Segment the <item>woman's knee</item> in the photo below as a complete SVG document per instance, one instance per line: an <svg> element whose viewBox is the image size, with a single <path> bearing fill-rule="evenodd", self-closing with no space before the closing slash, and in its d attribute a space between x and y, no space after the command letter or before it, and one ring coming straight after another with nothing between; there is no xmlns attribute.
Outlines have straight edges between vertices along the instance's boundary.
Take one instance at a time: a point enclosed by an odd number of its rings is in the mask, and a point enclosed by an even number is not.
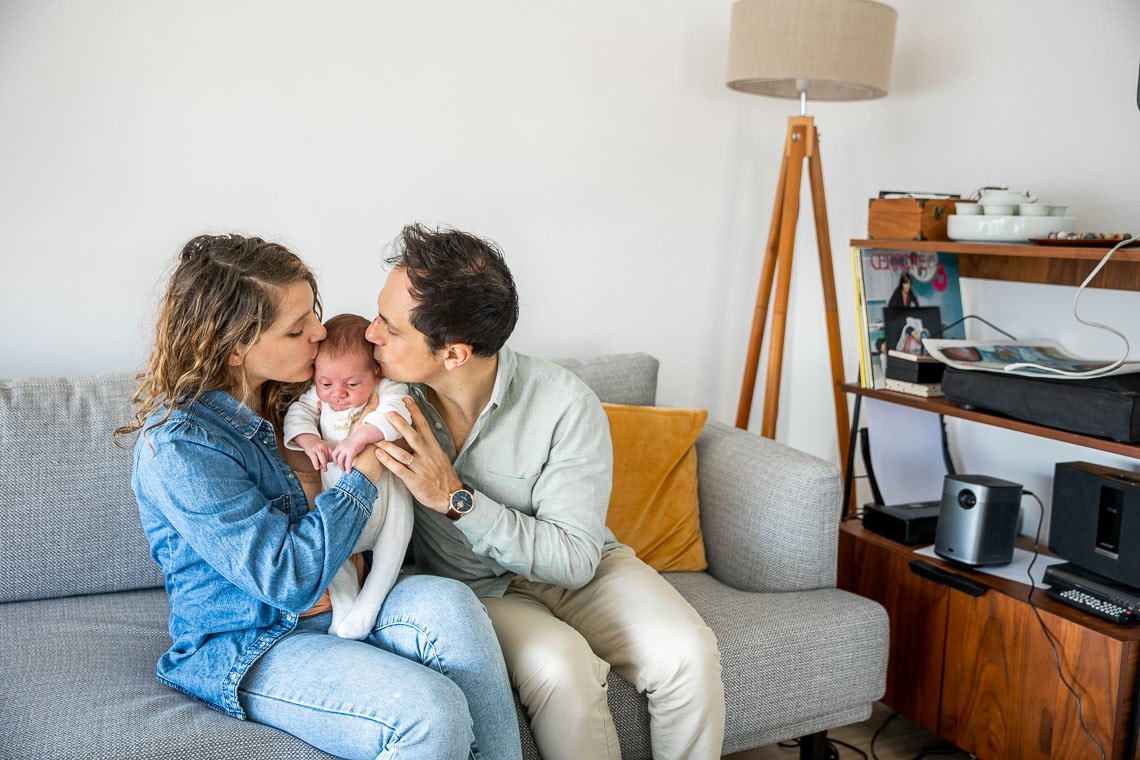
<svg viewBox="0 0 1140 760"><path fill-rule="evenodd" d="M436 620L448 623L455 620L473 617L486 619L486 612L481 602L471 589L461 582L453 579L428 575L413 575L405 578L392 589L394 593L399 588L399 594L391 594L395 607L414 610L415 617L425 621Z"/></svg>

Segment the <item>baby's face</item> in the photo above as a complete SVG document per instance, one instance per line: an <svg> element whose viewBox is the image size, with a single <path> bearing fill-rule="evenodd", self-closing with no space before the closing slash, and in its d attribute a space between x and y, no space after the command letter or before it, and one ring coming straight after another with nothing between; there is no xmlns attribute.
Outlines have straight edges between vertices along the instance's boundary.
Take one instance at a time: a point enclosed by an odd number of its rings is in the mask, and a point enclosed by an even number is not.
<svg viewBox="0 0 1140 760"><path fill-rule="evenodd" d="M338 356L330 356L323 350L318 353L315 363L314 385L317 397L336 411L342 411L364 405L369 399L379 379L379 368L369 354L361 352Z"/></svg>

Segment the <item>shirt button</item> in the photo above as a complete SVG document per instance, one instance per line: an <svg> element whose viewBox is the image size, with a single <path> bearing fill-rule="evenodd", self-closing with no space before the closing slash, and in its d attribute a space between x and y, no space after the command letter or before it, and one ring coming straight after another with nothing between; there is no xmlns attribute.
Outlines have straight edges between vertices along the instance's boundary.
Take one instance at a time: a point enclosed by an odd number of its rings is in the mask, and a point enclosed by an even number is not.
<svg viewBox="0 0 1140 760"><path fill-rule="evenodd" d="M295 474L291 472L287 475L287 478L291 480L295 479Z"/></svg>
<svg viewBox="0 0 1140 760"><path fill-rule="evenodd" d="M443 423L439 422L435 422L435 427L438 431L443 429Z"/></svg>

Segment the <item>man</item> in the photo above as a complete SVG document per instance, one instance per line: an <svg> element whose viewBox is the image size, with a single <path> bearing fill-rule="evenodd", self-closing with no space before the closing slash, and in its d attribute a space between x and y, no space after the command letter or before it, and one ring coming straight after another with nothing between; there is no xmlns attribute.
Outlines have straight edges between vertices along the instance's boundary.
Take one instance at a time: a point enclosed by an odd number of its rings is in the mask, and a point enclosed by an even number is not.
<svg viewBox="0 0 1140 760"><path fill-rule="evenodd" d="M607 677L611 666L648 696L654 758L720 758L724 728L724 698L715 636L674 588L618 541L605 526L612 476L612 452L607 419L597 397L570 371L504 347L518 317L518 298L513 279L498 249L484 240L453 230L432 231L414 224L404 229L388 262L393 268L378 298L378 315L367 331L386 378L411 384L413 427L394 413L389 415L408 447L381 442L377 458L407 485L416 501L414 549L418 569L466 581L485 603L503 649L512 682L527 709L540 752L546 759L620 758L617 736L607 703Z"/></svg>

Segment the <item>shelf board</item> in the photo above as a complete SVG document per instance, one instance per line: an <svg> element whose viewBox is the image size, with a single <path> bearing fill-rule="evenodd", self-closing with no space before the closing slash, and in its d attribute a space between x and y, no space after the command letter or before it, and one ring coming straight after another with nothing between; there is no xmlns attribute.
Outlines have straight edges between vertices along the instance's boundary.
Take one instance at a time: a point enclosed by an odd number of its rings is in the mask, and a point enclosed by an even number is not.
<svg viewBox="0 0 1140 760"><path fill-rule="evenodd" d="M857 383L846 383L842 385L844 391L863 397L876 399L913 408L1002 428L1013 431L1107 452L1140 460L1140 444L1127 444L1096 437L1074 433L1018 420L993 413L960 407L944 397L929 398L891 391L862 388Z"/></svg>
<svg viewBox="0 0 1140 760"><path fill-rule="evenodd" d="M857 248L890 251L916 251L953 253L959 255L959 272L962 277L1063 285L1079 285L1091 272L1108 251L1109 247L1044 246L1030 243L967 243L952 241L931 241L868 239L850 240L851 247ZM1140 289L1140 247L1134 245L1116 251L1089 287L1132 291Z"/></svg>

